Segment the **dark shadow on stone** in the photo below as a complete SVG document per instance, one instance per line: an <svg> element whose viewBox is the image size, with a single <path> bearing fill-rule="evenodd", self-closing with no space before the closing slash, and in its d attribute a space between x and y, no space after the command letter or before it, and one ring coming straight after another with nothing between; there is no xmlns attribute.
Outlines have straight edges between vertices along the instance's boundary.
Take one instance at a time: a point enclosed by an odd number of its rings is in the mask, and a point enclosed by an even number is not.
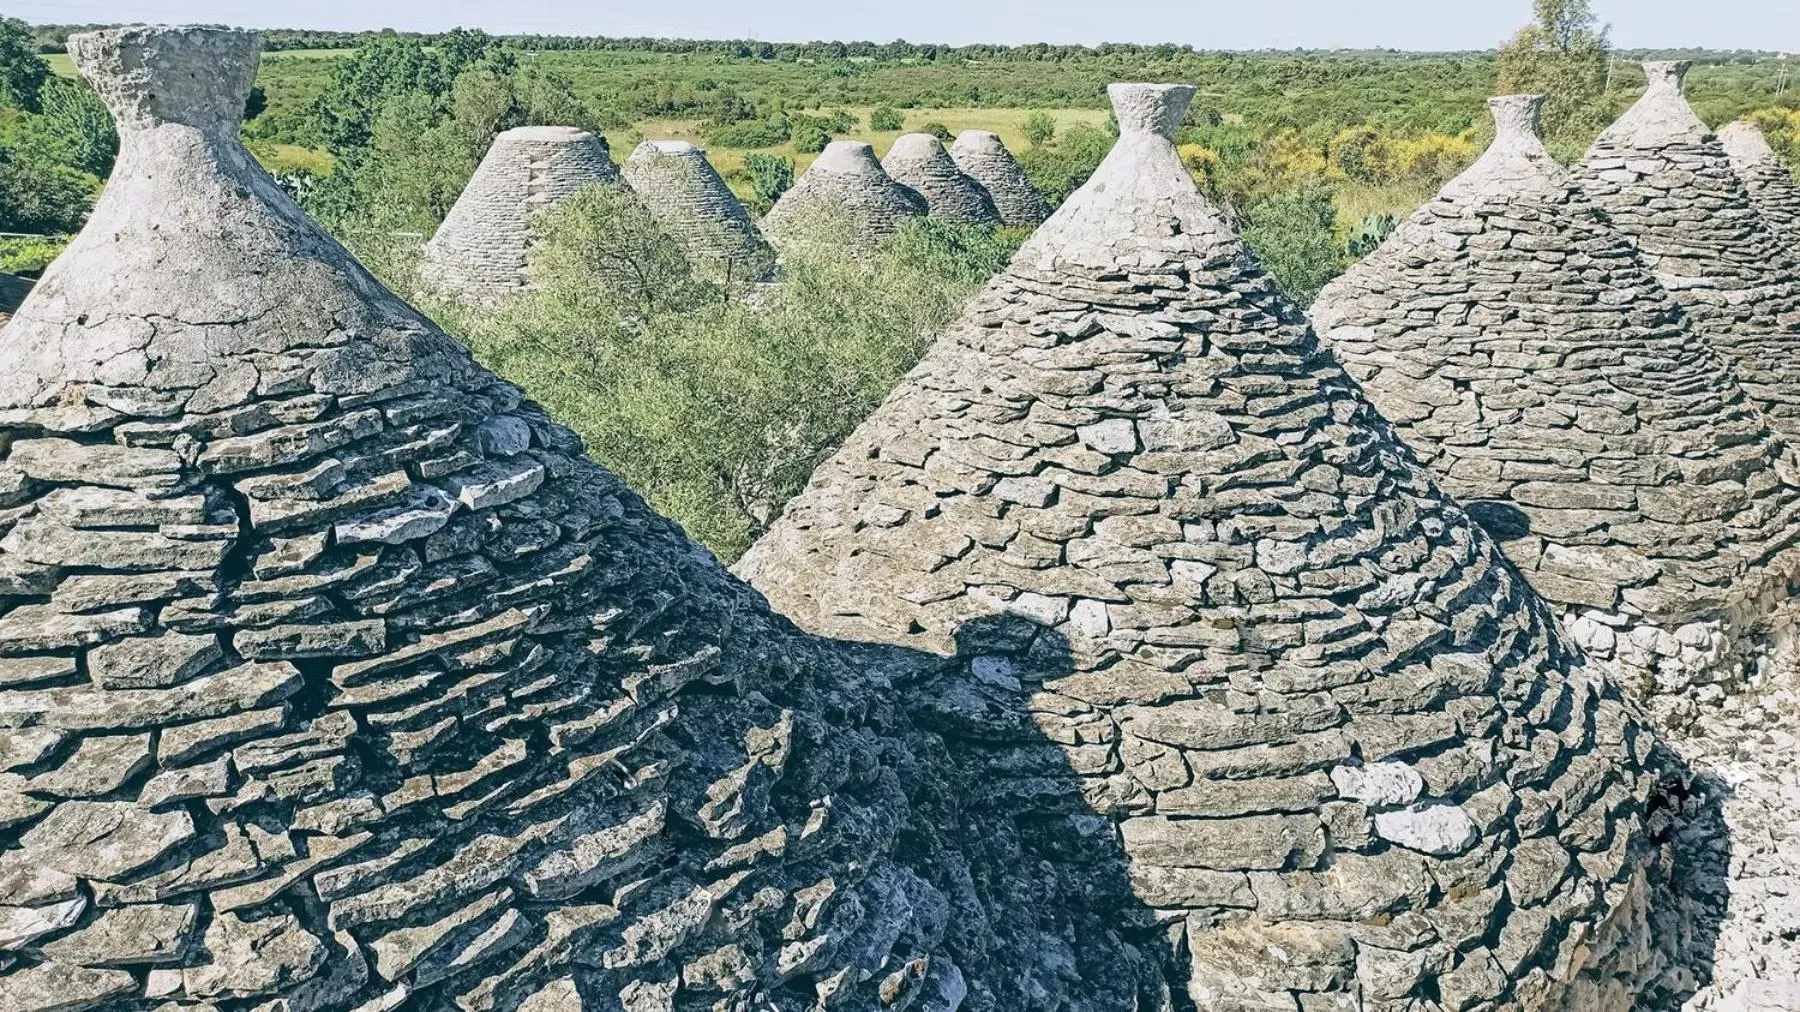
<svg viewBox="0 0 1800 1012"><path fill-rule="evenodd" d="M898 694L915 725L940 740L938 779L948 795L932 800L915 798L915 807L930 814L950 846L935 849L963 866L939 869L958 909L950 928L951 953L968 978L968 1012L1024 1012L1028 1010L1191 1010L1170 949L1182 936L1179 913L1167 924L1131 890L1130 867L1108 813L1132 802L1123 773L1103 767L1078 772L1076 762L1117 763L1116 747L1098 732L1108 721L1095 722L1092 741L1032 698L1046 682L1075 673L1068 643L1060 633L1018 616L1002 614L970 620L957 630L955 656L946 658L893 647L863 646L888 671L904 672Z"/></svg>
<svg viewBox="0 0 1800 1012"><path fill-rule="evenodd" d="M1489 500L1469 502L1466 507L1468 514L1497 541L1506 542L1524 538L1531 534L1530 518L1517 507L1509 503Z"/></svg>
<svg viewBox="0 0 1800 1012"><path fill-rule="evenodd" d="M1717 947L1730 898L1731 834L1723 806L1732 788L1717 775L1697 770L1666 743L1655 752L1661 780L1646 813L1646 824L1655 840L1666 845L1667 862L1660 887L1654 895L1651 924L1656 947L1666 966L1656 986L1647 990L1639 1008L1679 1008L1699 990L1713 984Z"/></svg>

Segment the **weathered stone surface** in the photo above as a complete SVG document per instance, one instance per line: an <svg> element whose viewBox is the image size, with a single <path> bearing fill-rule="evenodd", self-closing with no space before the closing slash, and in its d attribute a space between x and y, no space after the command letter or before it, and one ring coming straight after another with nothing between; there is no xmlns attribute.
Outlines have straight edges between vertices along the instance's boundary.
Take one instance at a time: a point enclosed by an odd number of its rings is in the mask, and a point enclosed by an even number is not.
<svg viewBox="0 0 1800 1012"><path fill-rule="evenodd" d="M911 189L925 199L928 216L949 221L980 224L999 223L1000 217L993 198L984 185L964 172L953 159L936 136L924 133L908 133L899 137L881 161L882 168L897 182Z"/></svg>
<svg viewBox="0 0 1800 1012"><path fill-rule="evenodd" d="M998 135L989 131L968 130L959 134L950 148L950 154L959 169L986 189L993 201L1002 224L1011 227L1032 227L1043 221L1049 214L1047 204L1027 178L1023 169L1007 150Z"/></svg>
<svg viewBox="0 0 1800 1012"><path fill-rule="evenodd" d="M605 139L585 130L562 126L529 126L504 131L495 137L481 164L426 247L422 273L428 283L455 297L478 302L490 301L525 288L529 283L527 260L532 212L554 205L593 183L618 183L621 174L611 159Z"/></svg>
<svg viewBox="0 0 1800 1012"><path fill-rule="evenodd" d="M1791 249L1800 249L1800 183L1777 157L1759 127L1750 121L1738 121L1718 129L1718 140L1728 157L1733 170L1743 183L1758 212L1775 231L1785 237Z"/></svg>
<svg viewBox="0 0 1800 1012"><path fill-rule="evenodd" d="M927 214L926 201L919 193L893 180L875 157L872 147L865 142L840 140L832 142L772 207L761 223L765 234L778 249L819 244L839 245L869 254L880 241L897 232L907 219Z"/></svg>
<svg viewBox="0 0 1800 1012"><path fill-rule="evenodd" d="M971 874L981 892L1010 897L998 947L1045 954L1041 986L1002 974L1006 956L957 953L971 987L1001 1008L1397 1009L1434 1007L1435 979L1511 919L1496 867L1520 840L1562 832L1482 791L1524 791L1562 762L1591 762L1646 799L1649 737L1614 686L1577 663L1542 604L1471 517L1436 486L1194 185L1170 141L1191 92L1183 87L1114 86L1120 141L1092 178L1043 225L737 567L803 627L943 657L899 689L918 719L941 731L961 774L952 788L983 803ZM1648 976L1639 894L1605 888L1618 870L1581 868L1546 944L1572 956L1500 972L1493 1007L1539 1007L1542 996L1591 983L1637 993ZM1614 827L1627 866L1641 874L1657 856L1641 817L1622 810ZM1359 957L1355 933L1419 958L1416 972ZM1479 835L1463 807L1486 803L1492 829ZM1186 930L1172 945L1146 926ZM1047 827L1080 826L1080 844ZM1161 989L1185 981L1185 1002Z"/></svg>
<svg viewBox="0 0 1800 1012"><path fill-rule="evenodd" d="M88 224L9 323L0 350L0 492L10 523L0 563L0 1007L365 1012L419 1004L493 1012L570 996L546 984L577 979L591 1004L629 993L728 1006L868 1008L941 999L946 1011L971 993L949 938L955 918L998 921L961 870L961 798L948 790L939 741L880 696L922 657L880 658L797 631L608 473L580 456L580 440L382 287L304 217L238 142L238 127L262 44L247 32L139 27L73 35L69 49L119 123L120 159ZM534 206L560 196L565 157L605 157L592 137L572 147L545 144L501 186ZM1037 955L1018 948L993 973L1018 980ZM508 234L523 237L523 207L509 203Z"/></svg>
<svg viewBox="0 0 1800 1012"><path fill-rule="evenodd" d="M702 277L739 283L765 281L773 272L775 256L743 206L705 156L704 151L683 140L645 140L634 149L623 166L623 177L652 213L663 229L681 245L691 264Z"/></svg>
<svg viewBox="0 0 1800 1012"><path fill-rule="evenodd" d="M1404 223L1382 247L1324 289L1312 317L1358 381L1453 494L1465 499L1537 591L1559 607L1577 644L1640 692L1684 691L1692 681L1735 683L1753 645L1746 634L1689 657L1645 658L1608 641L1642 628L1649 636L1699 622L1746 633L1767 620L1759 611L1766 589L1784 585L1800 567L1799 487L1781 446L1727 364L1639 255L1638 247L1554 160L1538 138L1536 95L1492 99L1497 138L1480 160ZM1662 701L1658 713L1683 712L1680 701Z"/></svg>

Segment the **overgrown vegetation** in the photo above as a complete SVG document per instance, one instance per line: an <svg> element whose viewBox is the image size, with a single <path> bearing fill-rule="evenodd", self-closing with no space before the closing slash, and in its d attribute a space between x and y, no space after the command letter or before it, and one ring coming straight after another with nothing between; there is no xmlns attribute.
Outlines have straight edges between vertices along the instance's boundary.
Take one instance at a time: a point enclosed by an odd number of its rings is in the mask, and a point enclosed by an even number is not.
<svg viewBox="0 0 1800 1012"><path fill-rule="evenodd" d="M523 386L586 439L590 453L724 559L735 559L764 529L817 465L881 400L965 299L1010 257L1019 237L972 227L917 220L886 244L871 265L862 265L815 252L790 259L780 291L759 301L695 280L677 245L655 229L633 199L617 190L596 185L539 219L535 269L543 287L457 325L483 362Z"/></svg>

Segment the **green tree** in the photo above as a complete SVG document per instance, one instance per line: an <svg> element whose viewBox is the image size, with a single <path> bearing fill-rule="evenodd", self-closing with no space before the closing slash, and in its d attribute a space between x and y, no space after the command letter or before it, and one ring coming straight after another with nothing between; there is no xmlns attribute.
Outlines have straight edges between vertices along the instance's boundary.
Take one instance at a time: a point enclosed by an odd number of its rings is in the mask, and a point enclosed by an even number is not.
<svg viewBox="0 0 1800 1012"><path fill-rule="evenodd" d="M23 118L13 131L15 143L41 160L65 165L95 177L104 178L109 174L118 150L118 137L110 114L98 96L85 83L53 76L40 91L41 114Z"/></svg>
<svg viewBox="0 0 1800 1012"><path fill-rule="evenodd" d="M794 183L795 169L793 161L781 157L753 152L745 156L745 171L749 177L754 191L754 209L758 215L765 213Z"/></svg>
<svg viewBox="0 0 1800 1012"><path fill-rule="evenodd" d="M1264 268L1270 272L1287 295L1302 307L1310 304L1322 288L1344 270L1344 253L1333 231L1337 215L1333 188L1311 183L1293 192L1269 198L1252 207L1242 233Z"/></svg>
<svg viewBox="0 0 1800 1012"><path fill-rule="evenodd" d="M90 198L96 182L93 178L66 165L11 148L0 148L0 231L40 234L71 233L79 229L90 206Z"/></svg>
<svg viewBox="0 0 1800 1012"><path fill-rule="evenodd" d="M32 112L39 111L39 91L50 76L49 65L39 56L32 30L24 21L0 16L0 102L7 106Z"/></svg>
<svg viewBox="0 0 1800 1012"><path fill-rule="evenodd" d="M1033 111L1027 115L1023 123L1023 131L1028 141L1035 147L1047 144L1056 136L1056 123L1053 116L1043 111Z"/></svg>
<svg viewBox="0 0 1800 1012"><path fill-rule="evenodd" d="M1099 127L1087 124L1075 124L1053 143L1033 147L1020 154L1019 160L1029 180L1054 208L1088 180L1114 145L1115 135Z"/></svg>
<svg viewBox="0 0 1800 1012"><path fill-rule="evenodd" d="M924 124L919 128L919 132L929 134L944 142L950 142L953 138L953 134L946 125L940 122L932 121Z"/></svg>
<svg viewBox="0 0 1800 1012"><path fill-rule="evenodd" d="M1534 0L1534 20L1501 46L1495 61L1502 94L1539 93L1547 96L1543 116L1546 133L1554 134L1581 127L1596 117L1595 102L1604 93L1610 56L1609 27L1601 23L1593 12L1591 0Z"/></svg>
<svg viewBox="0 0 1800 1012"><path fill-rule="evenodd" d="M790 139L795 151L802 153L816 153L822 151L832 139L827 121L812 117L796 115L790 118Z"/></svg>
<svg viewBox="0 0 1800 1012"><path fill-rule="evenodd" d="M889 106L882 105L873 109L869 116L869 126L872 131L895 131L902 130L904 126L904 120L901 112Z"/></svg>

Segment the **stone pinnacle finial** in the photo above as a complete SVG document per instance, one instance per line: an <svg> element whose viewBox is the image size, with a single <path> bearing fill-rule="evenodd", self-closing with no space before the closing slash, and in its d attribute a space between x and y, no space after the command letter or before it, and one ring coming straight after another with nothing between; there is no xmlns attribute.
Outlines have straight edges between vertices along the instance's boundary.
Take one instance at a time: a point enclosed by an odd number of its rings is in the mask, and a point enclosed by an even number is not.
<svg viewBox="0 0 1800 1012"><path fill-rule="evenodd" d="M1642 65L1648 84L1648 90L1652 92L1667 92L1679 95L1682 91L1683 81L1692 66L1691 61L1645 61Z"/></svg>
<svg viewBox="0 0 1800 1012"><path fill-rule="evenodd" d="M207 131L236 130L257 72L263 40L261 33L231 29L195 27L135 26L71 35L66 46L74 62L112 112L121 131L148 129L167 123L176 123Z"/></svg>
<svg viewBox="0 0 1800 1012"><path fill-rule="evenodd" d="M1116 83L1107 86L1121 133L1150 132L1172 140L1176 129L1185 115L1195 91L1194 86L1182 84Z"/></svg>
<svg viewBox="0 0 1800 1012"><path fill-rule="evenodd" d="M1543 95L1533 94L1521 94L1491 97L1487 103L1494 119L1496 130L1496 143L1512 142L1521 137L1541 139L1541 114L1545 99Z"/></svg>

